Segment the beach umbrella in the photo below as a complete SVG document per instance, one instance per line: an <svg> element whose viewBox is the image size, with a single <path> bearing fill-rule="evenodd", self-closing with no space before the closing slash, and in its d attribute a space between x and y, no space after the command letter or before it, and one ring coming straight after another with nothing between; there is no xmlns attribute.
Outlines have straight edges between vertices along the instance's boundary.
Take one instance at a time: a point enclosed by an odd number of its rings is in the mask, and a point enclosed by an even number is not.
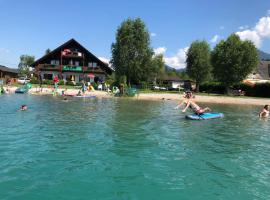
<svg viewBox="0 0 270 200"><path fill-rule="evenodd" d="M94 78L95 76L95 75L91 73L87 75L89 78Z"/></svg>

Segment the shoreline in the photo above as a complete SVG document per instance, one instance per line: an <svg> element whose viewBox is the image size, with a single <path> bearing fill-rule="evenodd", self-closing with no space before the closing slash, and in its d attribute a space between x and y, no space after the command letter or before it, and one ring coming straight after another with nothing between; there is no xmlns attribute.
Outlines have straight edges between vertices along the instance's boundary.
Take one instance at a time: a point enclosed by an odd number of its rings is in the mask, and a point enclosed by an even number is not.
<svg viewBox="0 0 270 200"><path fill-rule="evenodd" d="M197 95L195 93L195 101L199 103L208 103L223 104L246 105L258 105L262 106L268 104L270 104L270 99L266 98L250 97L239 97L221 96L217 96ZM169 100L178 102L184 99L182 94L170 93L139 93L139 95L134 97L126 97L128 98L136 100L143 100L160 101ZM37 95L52 95L53 91L53 88L42 88L42 92L38 92L39 88L33 88L29 89L28 94ZM113 98L114 96L109 94L105 91L101 91L97 90L96 91L86 92L85 95L88 96L90 95L102 98ZM67 95L75 95L78 93L79 89L71 89L59 88L57 93L61 93L62 90L67 90L65 91ZM10 92L11 94L16 92L14 91L19 87L14 87L12 86L8 88ZM4 87L6 91L7 88L8 87ZM115 97L118 98L120 97Z"/></svg>

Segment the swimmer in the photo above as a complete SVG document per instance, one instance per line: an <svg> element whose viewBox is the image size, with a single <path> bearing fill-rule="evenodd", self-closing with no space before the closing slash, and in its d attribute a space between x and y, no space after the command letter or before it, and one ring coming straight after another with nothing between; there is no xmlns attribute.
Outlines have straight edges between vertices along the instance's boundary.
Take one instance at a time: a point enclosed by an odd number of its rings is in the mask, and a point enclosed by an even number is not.
<svg viewBox="0 0 270 200"><path fill-rule="evenodd" d="M26 111L28 109L27 106L28 105L21 105L20 111Z"/></svg>
<svg viewBox="0 0 270 200"><path fill-rule="evenodd" d="M261 112L259 114L260 119L261 118L265 118L269 116L269 105L265 105Z"/></svg>

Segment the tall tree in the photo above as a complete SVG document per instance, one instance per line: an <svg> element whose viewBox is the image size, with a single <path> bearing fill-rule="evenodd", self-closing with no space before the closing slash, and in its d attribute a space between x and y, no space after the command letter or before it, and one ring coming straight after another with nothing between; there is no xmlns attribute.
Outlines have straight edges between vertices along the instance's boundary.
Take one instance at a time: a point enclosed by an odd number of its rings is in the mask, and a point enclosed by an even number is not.
<svg viewBox="0 0 270 200"><path fill-rule="evenodd" d="M141 81L147 80L149 73L151 69L151 62L153 51L150 47L150 40L149 33L144 23L139 17L135 19L128 19L122 22L116 33L116 42L112 44L111 51L112 49L112 57L111 62L115 70L116 77L126 76L129 84L137 84Z"/></svg>
<svg viewBox="0 0 270 200"><path fill-rule="evenodd" d="M228 93L229 87L240 82L246 78L258 64L258 55L257 50L254 44L250 41L241 41L239 35L233 34L228 37L226 41L222 40L219 44L216 45L212 53L212 62L214 69L213 68L214 77L225 85Z"/></svg>
<svg viewBox="0 0 270 200"><path fill-rule="evenodd" d="M149 77L153 79L154 79L156 83L156 79L157 80L161 81L165 75L166 74L165 69L165 65L164 61L163 56L162 54L157 54L159 55L155 55L152 59L152 67L151 72L153 73L148 73L153 75Z"/></svg>
<svg viewBox="0 0 270 200"><path fill-rule="evenodd" d="M50 48L46 49L45 54L46 55L50 53L52 51L49 49Z"/></svg>
<svg viewBox="0 0 270 200"><path fill-rule="evenodd" d="M35 58L34 56L26 55L21 55L20 58L20 62L18 66L19 71L21 75L28 76L30 75L30 65L34 62Z"/></svg>
<svg viewBox="0 0 270 200"><path fill-rule="evenodd" d="M187 55L187 61L186 59L187 66L186 70L189 77L190 77L196 81L196 91L199 92L199 88L200 84L207 80L209 77L212 69L211 64L211 54L209 44L205 41L198 41L198 40L193 42L188 50Z"/></svg>

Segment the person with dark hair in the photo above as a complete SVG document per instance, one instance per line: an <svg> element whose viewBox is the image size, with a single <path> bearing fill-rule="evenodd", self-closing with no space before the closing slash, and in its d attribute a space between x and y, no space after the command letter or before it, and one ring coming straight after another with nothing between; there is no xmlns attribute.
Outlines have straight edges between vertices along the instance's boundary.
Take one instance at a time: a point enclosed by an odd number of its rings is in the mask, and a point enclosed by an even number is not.
<svg viewBox="0 0 270 200"><path fill-rule="evenodd" d="M28 109L27 106L28 105L21 105L20 111L26 111Z"/></svg>
<svg viewBox="0 0 270 200"><path fill-rule="evenodd" d="M265 105L262 110L259 114L260 119L261 118L265 118L269 116L269 105Z"/></svg>
<svg viewBox="0 0 270 200"><path fill-rule="evenodd" d="M184 109L181 111L184 112L188 109L186 108L191 108L194 113L199 115L202 114L207 111L211 111L211 109L207 107L206 108L202 108L197 104L194 102L193 98L195 98L192 93L191 91L187 91L184 96L185 100L184 100L175 107L175 109L181 108L180 107L184 104L186 105Z"/></svg>

